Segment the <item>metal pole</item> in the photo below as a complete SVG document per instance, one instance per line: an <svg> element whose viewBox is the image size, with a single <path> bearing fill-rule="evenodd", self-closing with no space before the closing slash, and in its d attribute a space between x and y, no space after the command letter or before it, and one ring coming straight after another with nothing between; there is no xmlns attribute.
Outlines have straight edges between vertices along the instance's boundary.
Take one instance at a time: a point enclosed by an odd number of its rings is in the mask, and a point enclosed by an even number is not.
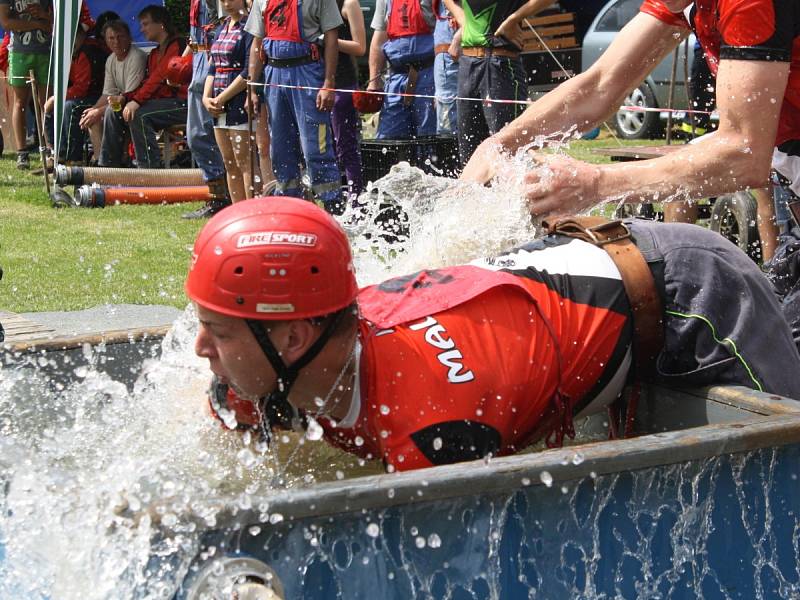
<svg viewBox="0 0 800 600"><path fill-rule="evenodd" d="M689 86L690 79L689 72L689 38L687 37L684 41L685 51L683 65L684 77L684 89L688 108L690 112L688 114L691 127L691 136L693 140L697 136L696 129L696 113L690 111L699 110L699 107L693 106L693 101ZM695 60L693 56L691 60Z"/></svg>
<svg viewBox="0 0 800 600"><path fill-rule="evenodd" d="M39 150L48 198L51 194L51 190L46 159L46 147L43 121L37 83L35 79L34 71L30 69L29 74L34 104L35 118L39 142Z"/></svg>
<svg viewBox="0 0 800 600"><path fill-rule="evenodd" d="M672 112L674 97L674 91L677 68L677 63L680 45L677 46L673 53L673 57L671 75L668 98L668 113L667 120L666 145L670 145L672 137L673 114Z"/></svg>

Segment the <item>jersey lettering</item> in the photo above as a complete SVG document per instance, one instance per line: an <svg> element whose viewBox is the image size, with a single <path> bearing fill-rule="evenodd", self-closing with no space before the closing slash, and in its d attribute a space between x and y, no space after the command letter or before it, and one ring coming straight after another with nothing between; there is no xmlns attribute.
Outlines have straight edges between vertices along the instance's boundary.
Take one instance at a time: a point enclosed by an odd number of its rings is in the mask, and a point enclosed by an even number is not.
<svg viewBox="0 0 800 600"><path fill-rule="evenodd" d="M461 361L463 361L463 356L453 340L448 336L445 328L432 316L428 316L421 322L409 326L409 330L416 331L425 329L424 337L426 342L436 348L445 351L437 354L437 360L444 366L448 368L447 380L451 383L464 383L474 380L474 375L472 371L465 368Z"/></svg>

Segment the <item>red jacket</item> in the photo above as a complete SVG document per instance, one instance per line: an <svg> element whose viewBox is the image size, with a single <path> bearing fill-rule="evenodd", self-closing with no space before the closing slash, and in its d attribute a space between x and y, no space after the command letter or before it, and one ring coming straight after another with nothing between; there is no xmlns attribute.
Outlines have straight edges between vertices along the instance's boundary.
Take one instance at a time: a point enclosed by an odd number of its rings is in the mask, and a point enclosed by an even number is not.
<svg viewBox="0 0 800 600"><path fill-rule="evenodd" d="M720 59L775 61L791 63L788 83L784 95L776 141L776 146L790 140L800 139L800 22L796 17L798 0L696 0L692 6L689 19L682 13L671 13L660 0L645 0L640 10L670 25L693 29L704 50L711 72L716 74Z"/></svg>
<svg viewBox="0 0 800 600"><path fill-rule="evenodd" d="M182 55L186 42L181 38L174 38L167 42L163 56L159 53L159 48L154 48L148 56L145 78L136 90L124 94L126 101L134 101L141 105L149 100L161 98L171 98L186 99L188 95L188 84L177 87L166 85L167 66L171 58Z"/></svg>
<svg viewBox="0 0 800 600"><path fill-rule="evenodd" d="M74 57L71 63L69 77L69 83L66 93L66 100L94 97L102 93L104 77L104 67L107 54L98 44L85 42Z"/></svg>

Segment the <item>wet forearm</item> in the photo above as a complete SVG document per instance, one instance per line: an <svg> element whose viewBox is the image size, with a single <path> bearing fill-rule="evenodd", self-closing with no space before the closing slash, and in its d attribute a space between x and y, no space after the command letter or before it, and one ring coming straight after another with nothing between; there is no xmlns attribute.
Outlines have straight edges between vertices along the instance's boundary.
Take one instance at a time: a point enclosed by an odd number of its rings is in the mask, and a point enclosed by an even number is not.
<svg viewBox="0 0 800 600"><path fill-rule="evenodd" d="M771 149L767 143L758 148L751 148L741 136L717 134L697 144L686 145L664 157L644 161L617 163L599 166L598 189L602 200L654 201L698 199L750 188L765 187L768 183L771 160Z"/></svg>

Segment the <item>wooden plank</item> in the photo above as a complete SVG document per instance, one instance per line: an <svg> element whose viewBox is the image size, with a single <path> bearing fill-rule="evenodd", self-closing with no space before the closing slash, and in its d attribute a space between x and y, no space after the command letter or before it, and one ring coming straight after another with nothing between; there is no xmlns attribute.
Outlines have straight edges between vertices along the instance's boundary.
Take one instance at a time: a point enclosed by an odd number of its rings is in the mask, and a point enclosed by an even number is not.
<svg viewBox="0 0 800 600"><path fill-rule="evenodd" d="M554 27L540 28L535 28L535 32L527 28L523 29L524 32L523 39L538 39L536 35L537 34L546 41L551 38L556 38L556 37L574 33L574 25L570 24L571 25L566 25Z"/></svg>
<svg viewBox="0 0 800 600"><path fill-rule="evenodd" d="M545 25L570 22L574 22L574 13L559 13L557 14L549 15L540 17L530 18L526 20L535 27Z"/></svg>
<svg viewBox="0 0 800 600"><path fill-rule="evenodd" d="M547 46L550 50L557 49L578 47L577 40L573 37L566 38L558 38L550 40L546 40ZM523 52L544 51L545 47L537 40L537 41L526 42L523 48Z"/></svg>
<svg viewBox="0 0 800 600"><path fill-rule="evenodd" d="M602 148L594 149L593 152L610 157L613 159L628 160L645 160L665 156L682 148L686 144L680 144L676 145L644 146L636 146L609 148Z"/></svg>
<svg viewBox="0 0 800 600"><path fill-rule="evenodd" d="M172 325L157 326L122 330L106 331L99 334L86 334L71 336L52 337L52 331L40 341L32 340L18 340L5 344L5 348L13 352L28 352L62 350L81 347L85 344L91 345L104 344L130 343L139 340L164 337Z"/></svg>

